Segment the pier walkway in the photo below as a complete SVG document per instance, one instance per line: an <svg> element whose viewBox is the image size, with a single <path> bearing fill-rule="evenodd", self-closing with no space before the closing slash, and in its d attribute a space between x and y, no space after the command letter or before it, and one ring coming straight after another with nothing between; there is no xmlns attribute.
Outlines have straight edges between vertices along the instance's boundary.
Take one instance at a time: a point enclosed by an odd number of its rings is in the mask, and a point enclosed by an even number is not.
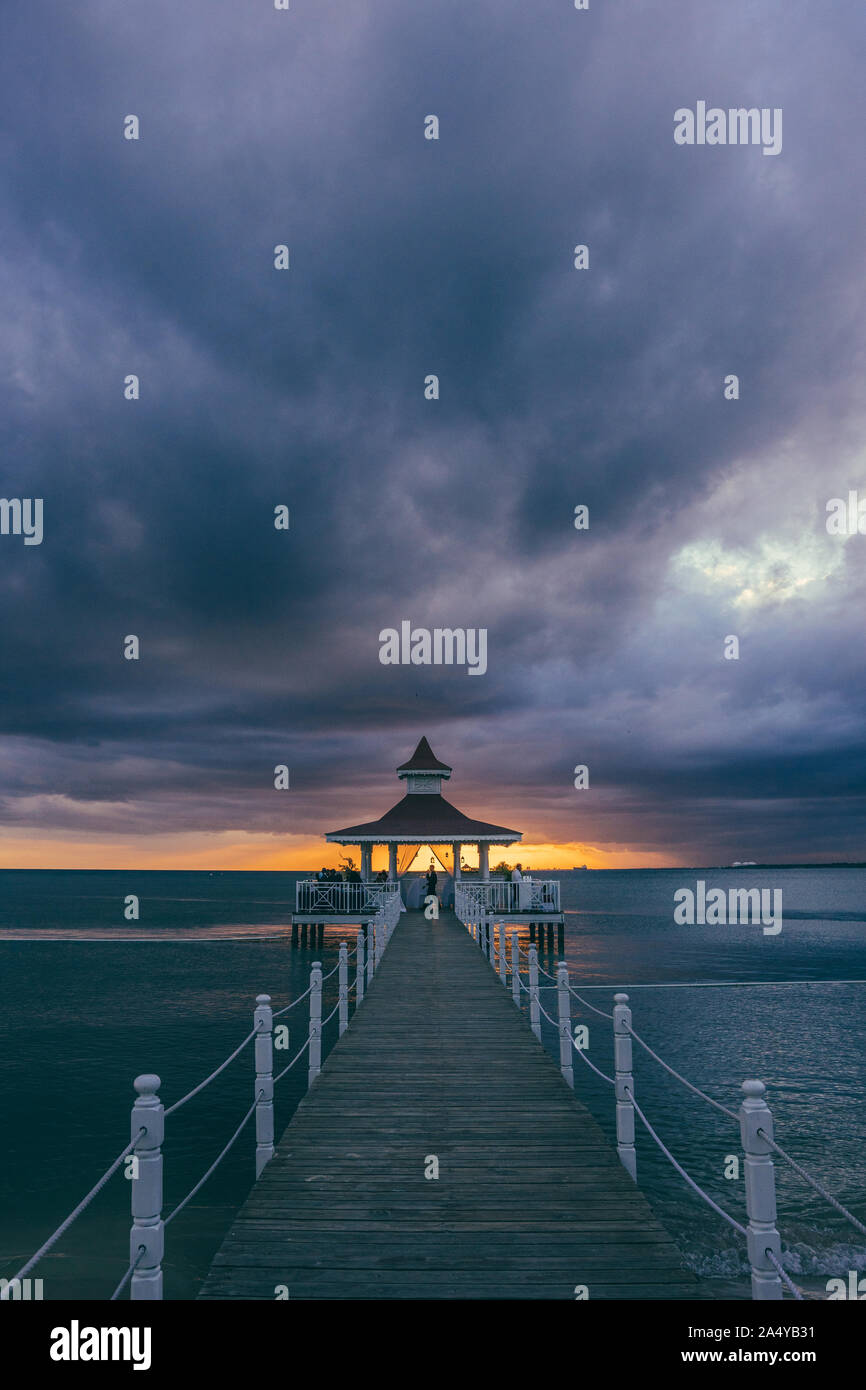
<svg viewBox="0 0 866 1390"><path fill-rule="evenodd" d="M432 923L420 912L403 913L363 1002L300 1105L215 1257L199 1298L274 1300L281 1285L293 1299L561 1298L676 1299L701 1297L699 1282L683 1267L678 1250L601 1131L535 1037L465 928L450 911Z"/></svg>

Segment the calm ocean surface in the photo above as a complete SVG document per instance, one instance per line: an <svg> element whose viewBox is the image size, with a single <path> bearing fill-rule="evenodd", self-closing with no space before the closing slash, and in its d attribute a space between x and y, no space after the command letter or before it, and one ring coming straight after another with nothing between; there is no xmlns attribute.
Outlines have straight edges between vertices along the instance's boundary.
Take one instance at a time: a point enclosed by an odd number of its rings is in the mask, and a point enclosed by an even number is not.
<svg viewBox="0 0 866 1390"><path fill-rule="evenodd" d="M277 1008L305 990L313 957L331 969L344 928L328 932L323 949L292 948L287 927L298 873L0 871L0 1275L10 1276L63 1219L128 1141L132 1078L145 1070L159 1073L168 1105L214 1068L250 1030L256 993L268 992ZM866 1211L866 869L756 869L559 873L567 916L566 953L577 986L598 986L587 997L606 1010L617 987L630 990L635 1029L675 1067L723 1103L737 1107L741 1080L757 1076L767 1083L779 1142L863 1221ZM724 1179L725 1155L739 1153L738 1128L680 1086L636 1046L635 1093L661 1137L694 1179L739 1220L743 1217L743 1182ZM128 1184L118 1174L37 1269L47 1299L108 1297L127 1266ZM686 1188L645 1134L638 1133L639 1182L698 1273L718 1280L719 1296L747 1295L742 1241ZM166 1298L192 1298L229 1222L252 1184L252 1129L247 1130L216 1174L167 1232ZM827 1278L866 1268L866 1241L786 1167L777 1167L779 1219L790 1272L809 1289L822 1290ZM186 1194L232 1134L251 1099L251 1051L245 1052L216 1082L169 1121L165 1169L166 1211ZM785 923L779 936L764 936L759 926L675 926L673 892L702 878L709 886L782 888ZM608 1088L575 1059L577 1093L612 1137L614 1104ZM593 1015L579 1015L590 1027L590 1058L605 1071L613 1070L609 1024ZM277 1088L277 1133L281 1131L304 1089L301 1063ZM141 921L123 922L122 899L132 892L141 898ZM292 1054L305 1038L302 1006L290 1015ZM335 977L325 986L325 1014L336 998ZM553 1030L545 1023L544 1043L555 1054ZM325 1033L326 1051L336 1036L336 1019Z"/></svg>

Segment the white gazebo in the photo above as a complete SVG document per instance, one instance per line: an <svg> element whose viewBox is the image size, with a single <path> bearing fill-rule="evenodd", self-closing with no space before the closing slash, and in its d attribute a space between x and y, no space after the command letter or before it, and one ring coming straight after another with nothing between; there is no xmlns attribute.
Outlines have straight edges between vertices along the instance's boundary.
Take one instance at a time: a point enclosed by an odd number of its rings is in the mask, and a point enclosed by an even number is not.
<svg viewBox="0 0 866 1390"><path fill-rule="evenodd" d="M343 882L309 880L297 882L297 910L293 915L293 924L321 924L323 920L364 923L378 911L420 906L420 902L406 902L400 881L421 847L427 844L445 871L445 882L437 883L437 894L442 897L443 889L450 895L450 879L453 874L455 906L469 894L474 905L487 912L561 923L558 882L550 880L490 881L489 846L506 846L521 842L523 832L467 816L441 794L442 783L450 779L453 769L435 756L426 737L422 737L410 759L396 769L398 778L406 784L404 796L379 818L326 833L327 842L360 849L361 873ZM389 859L387 879L372 879L372 856L375 846L387 846ZM477 846L479 871L463 881L461 857L464 846ZM421 896L421 877L411 882L412 898Z"/></svg>
<svg viewBox="0 0 866 1390"><path fill-rule="evenodd" d="M372 851L375 846L387 846L389 854L389 880L395 882L422 845L430 845L448 872L452 872L455 880L461 878L461 855L464 844L477 845L479 860L479 879L489 878L489 848L491 844L506 846L522 840L522 832L467 817L441 795L441 784L451 778L452 768L434 756L427 739L422 737L411 758L396 769L398 778L405 782L405 795L379 819L330 832L325 837L328 842L359 847L361 859L361 879L371 880ZM399 862L401 848L410 852L403 865Z"/></svg>

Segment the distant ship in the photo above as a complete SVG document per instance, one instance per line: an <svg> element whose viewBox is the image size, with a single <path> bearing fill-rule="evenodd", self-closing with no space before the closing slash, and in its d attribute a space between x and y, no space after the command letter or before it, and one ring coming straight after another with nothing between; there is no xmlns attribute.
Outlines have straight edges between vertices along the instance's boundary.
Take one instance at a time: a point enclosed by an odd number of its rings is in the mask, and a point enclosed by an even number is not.
<svg viewBox="0 0 866 1390"><path fill-rule="evenodd" d="M573 871L588 871L588 865L584 864L579 866L573 866Z"/></svg>

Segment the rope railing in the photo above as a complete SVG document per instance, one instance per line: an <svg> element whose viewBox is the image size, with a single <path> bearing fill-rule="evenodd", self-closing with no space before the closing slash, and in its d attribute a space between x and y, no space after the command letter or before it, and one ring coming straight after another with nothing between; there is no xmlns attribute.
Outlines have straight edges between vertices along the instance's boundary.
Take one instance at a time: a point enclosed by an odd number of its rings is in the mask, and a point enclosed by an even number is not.
<svg viewBox="0 0 866 1390"><path fill-rule="evenodd" d="M276 1018L284 1015L309 996L312 990L312 984L306 991L288 1005L279 1010L274 1012L273 1017Z"/></svg>
<svg viewBox="0 0 866 1390"><path fill-rule="evenodd" d="M304 1043L290 1063L276 1076L273 1079L274 1086L292 1069L299 1059L310 1046L310 1040L309 1036L305 1039Z"/></svg>
<svg viewBox="0 0 866 1390"><path fill-rule="evenodd" d="M351 951L341 942L337 964L323 976L320 963L314 961L307 990L275 1012L268 995L257 996L253 1028L242 1041L208 1076L166 1109L159 1099L160 1078L148 1073L135 1079L137 1098L132 1109L132 1138L76 1207L0 1291L0 1301L16 1297L20 1283L60 1239L128 1158L132 1165L126 1176L131 1179L133 1218L130 1249L137 1252L108 1301L116 1301L129 1285L131 1300L161 1300L163 1230L186 1208L230 1151L255 1113L256 1119L256 1179L274 1154L273 1087L291 1071L305 1053L309 1054L308 1086L315 1080L322 1066L322 1031L338 1013L340 1037L348 1024L348 997L354 989L356 1010L364 998L364 973L369 986L400 917L390 902L369 921L367 941L359 931L357 944ZM254 1039L255 1043L255 1098L228 1142L195 1185L167 1216L162 1217L162 1148L165 1119L179 1110L221 1075ZM309 998L308 1035L290 1062L274 1077L273 1072L273 1023ZM338 999L329 1013L322 1019L322 984L338 974ZM357 955L359 968L351 984L348 979L348 961Z"/></svg>
<svg viewBox="0 0 866 1390"><path fill-rule="evenodd" d="M129 1266L126 1272L110 1297L110 1301L116 1301L121 1293L138 1267L146 1251L147 1247L143 1245L139 1246L136 1258Z"/></svg>
<svg viewBox="0 0 866 1390"><path fill-rule="evenodd" d="M613 1020L613 1015L599 1009L587 1001L569 984L569 990L572 996L585 1008L596 1014L609 1020Z"/></svg>
<svg viewBox="0 0 866 1390"><path fill-rule="evenodd" d="M791 1293L794 1299L798 1301L804 1301L804 1294L792 1281L775 1254L770 1247L767 1247L764 1253L776 1270L777 1273Z"/></svg>
<svg viewBox="0 0 866 1390"><path fill-rule="evenodd" d="M746 1229L714 1201L696 1182L676 1160L660 1138L644 1114L634 1097L629 1088L624 1088L630 1100L631 1105L649 1133L665 1156L680 1175L697 1194L732 1227L743 1237L747 1237L748 1233Z"/></svg>
<svg viewBox="0 0 866 1390"><path fill-rule="evenodd" d="M233 1061L255 1036L257 1031L255 1027L232 1054L227 1058L204 1080L183 1097L164 1111L165 1117L175 1112L200 1092L208 1085Z"/></svg>
<svg viewBox="0 0 866 1390"><path fill-rule="evenodd" d="M7 1301L11 1296L11 1286L26 1277L41 1259L45 1256L108 1182L124 1160L134 1149L144 1131L143 1127L139 1132L125 1147L86 1195L36 1252L7 1283L0 1294L0 1301Z"/></svg>
<svg viewBox="0 0 866 1390"><path fill-rule="evenodd" d="M772 1133L772 1115L764 1097L765 1087L761 1081L743 1082L745 1097L738 1112L720 1103L668 1064L632 1027L627 994L615 994L612 1015L584 999L570 983L567 964L559 961L555 977L540 965L534 943L524 950L515 931L511 931L511 962L506 963L505 922L489 918L467 918L463 923L481 948L504 985L510 975L514 1004L523 1009L522 995L528 995L531 1028L540 1042L542 1017L558 1032L562 1075L570 1086L574 1085L572 1058L574 1050L598 1077L614 1088L616 1099L616 1144L618 1156L632 1178L637 1181L634 1124L635 1115L680 1177L702 1201L747 1241L754 1300L780 1300L785 1289L797 1301L806 1297L783 1268L780 1236L776 1228L775 1177L771 1154L776 1153L864 1235L866 1227L777 1144ZM748 1227L741 1224L704 1191L670 1152L635 1099L632 1072L632 1040L687 1089L739 1125L745 1154L745 1181ZM616 1076L611 1077L592 1062L571 1032L571 998L591 1012L612 1022ZM540 992L558 990L558 1018L549 1013L540 999ZM539 975L556 982L553 986L539 984Z"/></svg>
<svg viewBox="0 0 866 1390"><path fill-rule="evenodd" d="M585 1054L585 1050L577 1045L576 1041L572 1037L571 1041L574 1049L585 1063L600 1077L610 1085L616 1085L615 1079L608 1076L597 1067L590 1060Z"/></svg>
<svg viewBox="0 0 866 1390"><path fill-rule="evenodd" d="M776 1141L759 1130L760 1137L820 1195L862 1233L866 1236L866 1226L825 1189L822 1185L802 1168Z"/></svg>
<svg viewBox="0 0 866 1390"><path fill-rule="evenodd" d="M668 1064L641 1038L629 1027L627 1031L633 1039L669 1073L695 1094L739 1124L739 1118L736 1113L715 1100L684 1077Z"/></svg>
<svg viewBox="0 0 866 1390"><path fill-rule="evenodd" d="M220 1153L201 1178L182 1201L164 1219L164 1225L168 1225L186 1206L204 1185L234 1144L253 1113L264 1093L260 1091L232 1136Z"/></svg>

